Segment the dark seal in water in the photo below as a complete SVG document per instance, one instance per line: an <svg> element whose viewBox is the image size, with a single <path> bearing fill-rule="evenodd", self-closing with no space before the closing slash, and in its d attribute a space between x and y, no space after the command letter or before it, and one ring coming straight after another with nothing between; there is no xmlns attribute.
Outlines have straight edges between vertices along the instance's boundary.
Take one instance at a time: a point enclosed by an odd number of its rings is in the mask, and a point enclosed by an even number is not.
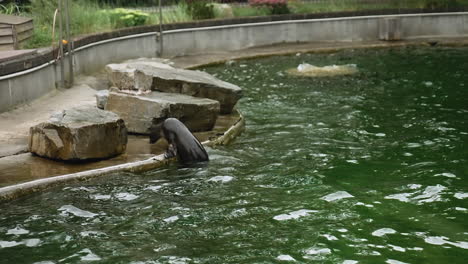
<svg viewBox="0 0 468 264"><path fill-rule="evenodd" d="M197 162L208 161L209 159L208 154L202 145L193 135L184 124L175 118L168 118L160 125L151 127L150 132L150 143L154 143L162 136L169 142L169 146L165 154L166 158L178 157L177 158L181 164L188 164Z"/></svg>

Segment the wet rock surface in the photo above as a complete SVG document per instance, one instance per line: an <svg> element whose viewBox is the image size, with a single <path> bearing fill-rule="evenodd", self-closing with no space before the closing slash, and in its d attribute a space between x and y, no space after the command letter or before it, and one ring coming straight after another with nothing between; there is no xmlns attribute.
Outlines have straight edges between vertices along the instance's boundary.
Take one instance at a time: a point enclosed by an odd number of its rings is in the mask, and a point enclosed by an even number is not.
<svg viewBox="0 0 468 264"><path fill-rule="evenodd" d="M57 160L72 161L79 161L110 158L120 154L125 151L127 143L127 129L123 120L117 114L90 106L83 106L62 111L52 115L48 122L41 123L30 128L29 143L29 151L40 156Z"/></svg>
<svg viewBox="0 0 468 264"><path fill-rule="evenodd" d="M193 132L211 130L215 123L220 110L219 102L214 100L203 98L197 98L185 95L158 92L154 92L139 95L117 92L110 92L106 110L111 111L119 115L126 123L129 132L139 134L148 134L150 127L154 124L159 124L165 119L171 117L177 118L181 121Z"/></svg>
<svg viewBox="0 0 468 264"><path fill-rule="evenodd" d="M219 101L221 109L221 114L227 114L232 112L233 108L237 102L242 96L242 89L236 85L220 80L205 72L180 69L170 69L151 67L139 67L134 73L135 83L139 84L140 89L145 90L152 90L169 93L178 93L203 98L207 98Z"/></svg>

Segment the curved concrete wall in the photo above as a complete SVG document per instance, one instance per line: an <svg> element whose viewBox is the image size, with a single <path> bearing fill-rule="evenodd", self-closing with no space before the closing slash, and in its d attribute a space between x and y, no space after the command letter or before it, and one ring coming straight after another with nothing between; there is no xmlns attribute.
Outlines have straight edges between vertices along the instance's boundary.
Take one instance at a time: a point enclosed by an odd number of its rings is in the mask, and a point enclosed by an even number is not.
<svg viewBox="0 0 468 264"><path fill-rule="evenodd" d="M386 18L395 18L399 20L401 35L402 39L412 39L432 37L468 37L468 12L450 13L419 14L397 15L349 17L318 19L296 20L227 25L169 30L164 31L164 57L169 57L212 52L243 49L250 47L280 43L326 41L340 42L347 41L374 41L379 39L379 21ZM75 50L74 55L74 74L90 74L101 69L107 64L133 58L144 57L153 57L157 54L159 45L155 31L128 36L115 38L88 44ZM29 70L8 75L0 76L0 113L23 103L26 103L55 89L55 85L59 82L61 77L58 63L50 63Z"/></svg>

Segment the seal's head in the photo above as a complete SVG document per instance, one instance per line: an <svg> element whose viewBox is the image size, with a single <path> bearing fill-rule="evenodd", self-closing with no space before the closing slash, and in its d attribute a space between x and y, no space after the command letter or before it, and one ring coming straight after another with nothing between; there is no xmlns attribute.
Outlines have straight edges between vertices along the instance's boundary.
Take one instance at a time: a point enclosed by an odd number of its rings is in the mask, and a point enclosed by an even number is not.
<svg viewBox="0 0 468 264"><path fill-rule="evenodd" d="M156 142L163 136L162 134L163 132L161 128L162 127L162 123L158 124L153 124L150 128L149 140L150 144L154 144Z"/></svg>

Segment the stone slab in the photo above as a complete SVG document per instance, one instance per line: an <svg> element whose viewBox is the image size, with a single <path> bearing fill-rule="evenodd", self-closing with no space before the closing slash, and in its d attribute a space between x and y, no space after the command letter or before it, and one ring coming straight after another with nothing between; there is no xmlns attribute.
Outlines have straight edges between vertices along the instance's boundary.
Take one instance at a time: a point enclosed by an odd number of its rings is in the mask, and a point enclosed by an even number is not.
<svg viewBox="0 0 468 264"><path fill-rule="evenodd" d="M231 113L238 100L242 97L242 89L236 85L220 80L205 72L181 69L147 68L139 68L134 73L135 82L139 83L143 90L152 90L169 93L176 93L188 95L201 98L207 98L219 101L222 115Z"/></svg>
<svg viewBox="0 0 468 264"><path fill-rule="evenodd" d="M149 130L152 125L157 125L167 118L172 117L179 119L193 132L211 130L215 123L220 110L219 102L204 98L197 98L180 94L153 92L146 94L133 94L111 91L105 109L113 112L122 117L127 125L129 132L139 134L149 134Z"/></svg>

